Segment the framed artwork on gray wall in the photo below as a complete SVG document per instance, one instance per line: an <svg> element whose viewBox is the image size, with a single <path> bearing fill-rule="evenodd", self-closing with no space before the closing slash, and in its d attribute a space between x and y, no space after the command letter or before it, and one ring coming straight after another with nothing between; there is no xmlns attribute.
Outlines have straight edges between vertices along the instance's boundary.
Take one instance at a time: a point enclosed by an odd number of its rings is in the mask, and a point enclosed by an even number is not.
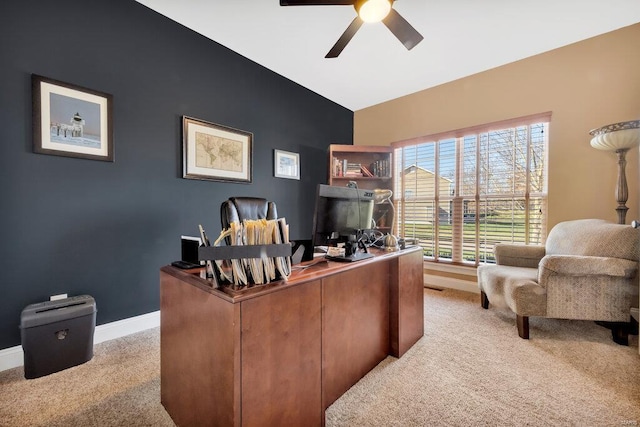
<svg viewBox="0 0 640 427"><path fill-rule="evenodd" d="M293 179L300 180L300 169L299 154L291 152L275 149L274 152L274 177Z"/></svg>
<svg viewBox="0 0 640 427"><path fill-rule="evenodd" d="M112 119L113 99L112 95L32 74L33 115L33 148L36 153L114 162L113 128Z"/></svg>
<svg viewBox="0 0 640 427"><path fill-rule="evenodd" d="M248 183L252 183L252 144L253 134L248 132L190 117L183 116L183 178L191 179Z"/></svg>

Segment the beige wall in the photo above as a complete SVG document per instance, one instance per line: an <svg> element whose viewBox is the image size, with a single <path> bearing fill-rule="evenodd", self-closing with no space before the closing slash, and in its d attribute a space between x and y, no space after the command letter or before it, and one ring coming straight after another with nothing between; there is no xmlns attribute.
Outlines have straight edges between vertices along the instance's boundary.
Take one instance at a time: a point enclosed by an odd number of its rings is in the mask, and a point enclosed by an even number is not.
<svg viewBox="0 0 640 427"><path fill-rule="evenodd" d="M590 148L588 130L616 122L640 119L640 23L555 50L355 112L354 119L354 145L388 145L392 142L527 115L551 111L549 151L549 205L548 228L563 220L591 217L617 221L615 195L617 166L615 154ZM627 223L638 218L639 192L638 150L632 150L627 157L627 174L629 189Z"/></svg>

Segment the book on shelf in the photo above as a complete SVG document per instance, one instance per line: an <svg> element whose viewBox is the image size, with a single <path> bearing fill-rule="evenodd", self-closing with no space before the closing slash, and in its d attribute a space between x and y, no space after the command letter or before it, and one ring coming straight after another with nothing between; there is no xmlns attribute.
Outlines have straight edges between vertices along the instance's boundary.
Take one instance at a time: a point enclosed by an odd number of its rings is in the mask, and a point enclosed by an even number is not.
<svg viewBox="0 0 640 427"><path fill-rule="evenodd" d="M371 176L369 169L360 163L350 162L346 159L339 159L333 156L331 168L331 172L333 177L356 177Z"/></svg>
<svg viewBox="0 0 640 427"><path fill-rule="evenodd" d="M390 177L390 165L388 159L380 159L382 160L377 160L370 165L371 170L374 176L386 178Z"/></svg>
<svg viewBox="0 0 640 427"><path fill-rule="evenodd" d="M357 162L352 162L347 159L340 159L334 156L331 161L331 176L336 177L366 177L391 178L391 167L389 159L382 159L376 160L367 166L367 165Z"/></svg>
<svg viewBox="0 0 640 427"><path fill-rule="evenodd" d="M361 164L359 163L347 162L347 166L346 170L349 172L360 172L360 170Z"/></svg>
<svg viewBox="0 0 640 427"><path fill-rule="evenodd" d="M336 177L340 177L343 176L343 166L342 161L337 158L338 157L333 157L332 162L332 176Z"/></svg>
<svg viewBox="0 0 640 427"><path fill-rule="evenodd" d="M350 177L362 177L363 173L361 169L361 165L362 164L358 163L347 162L347 167L345 171L344 175Z"/></svg>
<svg viewBox="0 0 640 427"><path fill-rule="evenodd" d="M369 177L373 177L374 176L372 172L364 165L362 165L360 166L363 176Z"/></svg>

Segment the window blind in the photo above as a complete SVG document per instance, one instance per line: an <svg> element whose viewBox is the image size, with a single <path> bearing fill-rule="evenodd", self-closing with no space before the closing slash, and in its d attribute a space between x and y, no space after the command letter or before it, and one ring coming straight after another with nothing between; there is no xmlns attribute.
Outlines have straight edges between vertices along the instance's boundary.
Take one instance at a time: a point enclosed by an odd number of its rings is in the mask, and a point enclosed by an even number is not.
<svg viewBox="0 0 640 427"><path fill-rule="evenodd" d="M423 248L424 256L435 260L463 263L495 262L493 247L500 242L531 244L542 244L545 240L547 187L546 166L550 113L535 115L427 136L393 144L395 160L394 202L397 210L396 233L405 238L415 239Z"/></svg>

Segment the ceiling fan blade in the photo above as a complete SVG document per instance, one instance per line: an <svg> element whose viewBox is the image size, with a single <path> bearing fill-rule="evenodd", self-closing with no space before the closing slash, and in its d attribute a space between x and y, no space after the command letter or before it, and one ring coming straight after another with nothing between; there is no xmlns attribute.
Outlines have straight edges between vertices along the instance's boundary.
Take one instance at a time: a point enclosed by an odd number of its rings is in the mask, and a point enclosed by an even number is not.
<svg viewBox="0 0 640 427"><path fill-rule="evenodd" d="M335 5L354 5L354 0L280 0L280 6L317 6L328 5L326 6Z"/></svg>
<svg viewBox="0 0 640 427"><path fill-rule="evenodd" d="M324 58L334 58L338 56L346 46L358 30L362 25L363 21L357 16L351 23L335 44L327 54Z"/></svg>
<svg viewBox="0 0 640 427"><path fill-rule="evenodd" d="M423 40L423 36L419 33L396 11L392 8L387 16L382 20L385 25L408 50L410 50Z"/></svg>

